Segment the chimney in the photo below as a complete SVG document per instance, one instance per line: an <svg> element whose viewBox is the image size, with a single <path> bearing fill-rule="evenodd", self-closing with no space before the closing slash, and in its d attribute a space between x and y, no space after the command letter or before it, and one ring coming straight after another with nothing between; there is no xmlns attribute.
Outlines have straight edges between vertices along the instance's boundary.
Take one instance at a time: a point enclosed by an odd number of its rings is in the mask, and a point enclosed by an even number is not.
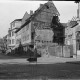
<svg viewBox="0 0 80 80"><path fill-rule="evenodd" d="M34 14L33 13L32 9L31 11L30 9L30 15Z"/></svg>
<svg viewBox="0 0 80 80"><path fill-rule="evenodd" d="M40 4L40 9L43 5L44 4Z"/></svg>

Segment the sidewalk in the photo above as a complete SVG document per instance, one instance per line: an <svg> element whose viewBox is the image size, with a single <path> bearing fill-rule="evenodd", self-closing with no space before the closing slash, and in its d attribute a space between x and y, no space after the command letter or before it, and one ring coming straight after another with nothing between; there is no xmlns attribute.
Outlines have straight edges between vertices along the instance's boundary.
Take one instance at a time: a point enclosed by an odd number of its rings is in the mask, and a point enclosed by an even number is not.
<svg viewBox="0 0 80 80"><path fill-rule="evenodd" d="M41 57L37 59L37 64L48 64L61 63L77 63L78 62L79 64L80 60L80 57L76 58L65 58L52 56L48 56L50 57ZM0 60L0 64L36 64L36 62L28 62L26 58L24 59L12 59L4 60Z"/></svg>
<svg viewBox="0 0 80 80"><path fill-rule="evenodd" d="M38 62L43 63L62 63L69 62L80 61L80 57L76 58L66 58L60 57L51 56L47 57L43 57L38 59Z"/></svg>

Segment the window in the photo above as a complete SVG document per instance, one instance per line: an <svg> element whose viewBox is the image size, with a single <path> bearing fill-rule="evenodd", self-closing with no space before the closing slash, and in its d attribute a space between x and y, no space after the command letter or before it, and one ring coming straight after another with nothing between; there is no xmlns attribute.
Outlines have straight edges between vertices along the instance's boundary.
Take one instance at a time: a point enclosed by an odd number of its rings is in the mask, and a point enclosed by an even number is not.
<svg viewBox="0 0 80 80"><path fill-rule="evenodd" d="M28 30L29 26L29 25L30 24L26 25L26 30Z"/></svg>
<svg viewBox="0 0 80 80"><path fill-rule="evenodd" d="M9 40L9 44L11 44L11 40Z"/></svg>
<svg viewBox="0 0 80 80"><path fill-rule="evenodd" d="M15 27L15 23L13 21L13 27Z"/></svg>
<svg viewBox="0 0 80 80"><path fill-rule="evenodd" d="M14 39L12 39L12 44L14 44Z"/></svg>
<svg viewBox="0 0 80 80"><path fill-rule="evenodd" d="M12 32L12 36L14 36L14 32Z"/></svg>
<svg viewBox="0 0 80 80"><path fill-rule="evenodd" d="M11 32L9 32L9 37L11 37Z"/></svg>

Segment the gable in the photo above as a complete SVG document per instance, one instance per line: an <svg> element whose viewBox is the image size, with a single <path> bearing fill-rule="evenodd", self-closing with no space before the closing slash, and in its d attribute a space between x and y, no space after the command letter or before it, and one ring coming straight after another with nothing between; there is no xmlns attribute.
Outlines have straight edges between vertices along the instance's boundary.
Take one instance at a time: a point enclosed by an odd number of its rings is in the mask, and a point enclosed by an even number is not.
<svg viewBox="0 0 80 80"><path fill-rule="evenodd" d="M57 9L52 1L48 1L48 3L46 5L45 9L43 11L49 12L53 14L55 17L55 15L60 16L60 15Z"/></svg>
<svg viewBox="0 0 80 80"><path fill-rule="evenodd" d="M42 8L40 12L37 14L36 19L36 20L45 22L49 22L49 24L52 20L52 17L57 15L58 17L60 15L58 11L53 3L53 2L48 1L47 3L43 5L45 7L43 8Z"/></svg>
<svg viewBox="0 0 80 80"><path fill-rule="evenodd" d="M70 21L68 24L68 26L72 28L76 26L77 25L78 25L77 21Z"/></svg>
<svg viewBox="0 0 80 80"><path fill-rule="evenodd" d="M26 12L23 17L22 20L22 26L30 16L27 12Z"/></svg>
<svg viewBox="0 0 80 80"><path fill-rule="evenodd" d="M16 31L17 32L18 31L26 25L31 21L35 21L33 22L37 21L44 22L45 25L45 23L50 24L52 21L53 16L57 16L55 15L59 16L60 15L57 9L53 3L52 1L48 1L48 2L43 5L43 6L38 8L34 13L34 14L30 16L27 12L26 12L22 20L22 24L21 28ZM49 7L49 8L48 9L48 7ZM28 15L29 15L29 16L28 17ZM27 16L27 17L26 18L26 16Z"/></svg>

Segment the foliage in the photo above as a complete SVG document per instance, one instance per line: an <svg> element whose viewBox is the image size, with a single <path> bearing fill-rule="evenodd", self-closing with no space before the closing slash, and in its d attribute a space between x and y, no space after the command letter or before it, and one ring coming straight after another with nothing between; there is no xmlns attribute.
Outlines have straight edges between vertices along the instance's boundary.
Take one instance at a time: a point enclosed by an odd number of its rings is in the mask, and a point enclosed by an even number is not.
<svg viewBox="0 0 80 80"><path fill-rule="evenodd" d="M52 23L51 22L51 27L53 31L54 35L53 36L53 42L60 44L64 44L64 28L62 24L61 24L59 19L58 16L53 16Z"/></svg>
<svg viewBox="0 0 80 80"><path fill-rule="evenodd" d="M78 1L75 0L75 3L79 3L80 1L76 0Z"/></svg>

